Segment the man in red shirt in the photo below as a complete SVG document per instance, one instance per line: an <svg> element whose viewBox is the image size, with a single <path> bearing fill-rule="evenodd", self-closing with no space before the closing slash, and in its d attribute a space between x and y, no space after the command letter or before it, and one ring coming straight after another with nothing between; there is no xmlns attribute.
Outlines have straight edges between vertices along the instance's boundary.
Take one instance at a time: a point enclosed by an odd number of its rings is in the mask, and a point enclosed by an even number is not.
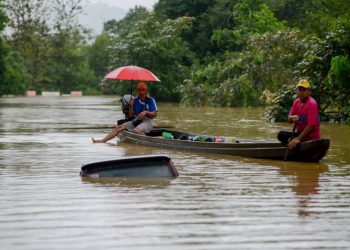
<svg viewBox="0 0 350 250"><path fill-rule="evenodd" d="M311 92L310 82L302 78L297 84L297 88L296 92L298 98L294 102L288 117L288 121L296 124L296 129L295 138L290 132L288 133L281 131L278 136L278 139L283 142L288 144L288 147L291 149L295 148L301 141L314 140L320 139L320 133L319 118L318 105L316 101L310 96ZM288 143L288 140L293 137L293 139Z"/></svg>

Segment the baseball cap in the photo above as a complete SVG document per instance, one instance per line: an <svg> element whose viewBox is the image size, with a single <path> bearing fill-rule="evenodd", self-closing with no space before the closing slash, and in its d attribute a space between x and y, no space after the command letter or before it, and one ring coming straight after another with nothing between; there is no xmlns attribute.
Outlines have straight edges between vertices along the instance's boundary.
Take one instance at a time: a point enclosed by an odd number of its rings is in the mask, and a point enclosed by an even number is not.
<svg viewBox="0 0 350 250"><path fill-rule="evenodd" d="M309 81L305 79L302 79L298 81L297 86L298 87L302 87L311 89Z"/></svg>

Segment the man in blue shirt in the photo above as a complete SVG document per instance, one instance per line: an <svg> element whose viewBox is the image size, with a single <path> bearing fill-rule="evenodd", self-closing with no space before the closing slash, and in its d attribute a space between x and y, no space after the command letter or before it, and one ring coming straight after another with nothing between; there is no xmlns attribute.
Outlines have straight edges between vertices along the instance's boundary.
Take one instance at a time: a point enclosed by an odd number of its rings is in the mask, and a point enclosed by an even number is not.
<svg viewBox="0 0 350 250"><path fill-rule="evenodd" d="M135 119L118 126L102 139L101 140L92 138L93 143L104 143L110 140L116 136L122 131L126 129L134 133L144 135L152 130L154 125L153 120L157 115L158 111L156 103L154 99L148 95L148 89L146 83L140 81L137 86L138 97L134 99L130 98L129 102L130 106L129 112L128 117L135 117Z"/></svg>

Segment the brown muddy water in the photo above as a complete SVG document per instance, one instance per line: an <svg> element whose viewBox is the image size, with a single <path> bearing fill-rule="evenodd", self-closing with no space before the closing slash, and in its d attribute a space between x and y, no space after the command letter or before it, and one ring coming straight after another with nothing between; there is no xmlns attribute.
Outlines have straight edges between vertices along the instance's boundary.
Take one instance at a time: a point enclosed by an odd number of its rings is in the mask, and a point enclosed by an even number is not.
<svg viewBox="0 0 350 250"><path fill-rule="evenodd" d="M114 124L122 115L117 97L61 97L55 98L36 97L32 98L0 98L0 249L206 249L350 249L350 126L321 124L321 132L323 136L331 139L331 148L326 157L318 164L261 160L171 150L118 143L116 139L107 144L91 144L91 136L102 137L109 131L100 127ZM265 123L262 109L200 108L185 108L170 104L159 104L160 113L156 123L164 125L173 125L179 130L238 138L263 139L274 139L280 129L292 130L290 124ZM79 173L82 165L90 162L115 159L126 156L143 154L166 154L171 157L180 174L180 178L161 180L136 180L114 179L107 182L80 178Z"/></svg>

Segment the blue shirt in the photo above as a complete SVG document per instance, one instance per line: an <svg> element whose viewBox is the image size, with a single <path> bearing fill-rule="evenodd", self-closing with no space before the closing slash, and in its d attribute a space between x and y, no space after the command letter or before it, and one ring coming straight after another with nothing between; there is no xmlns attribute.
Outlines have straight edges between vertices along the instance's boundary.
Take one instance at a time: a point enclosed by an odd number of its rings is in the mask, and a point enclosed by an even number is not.
<svg viewBox="0 0 350 250"><path fill-rule="evenodd" d="M134 100L133 108L136 116L142 112L145 111L149 111L151 112L158 111L156 103L153 97L148 97L143 101L138 98L140 97L136 97Z"/></svg>

